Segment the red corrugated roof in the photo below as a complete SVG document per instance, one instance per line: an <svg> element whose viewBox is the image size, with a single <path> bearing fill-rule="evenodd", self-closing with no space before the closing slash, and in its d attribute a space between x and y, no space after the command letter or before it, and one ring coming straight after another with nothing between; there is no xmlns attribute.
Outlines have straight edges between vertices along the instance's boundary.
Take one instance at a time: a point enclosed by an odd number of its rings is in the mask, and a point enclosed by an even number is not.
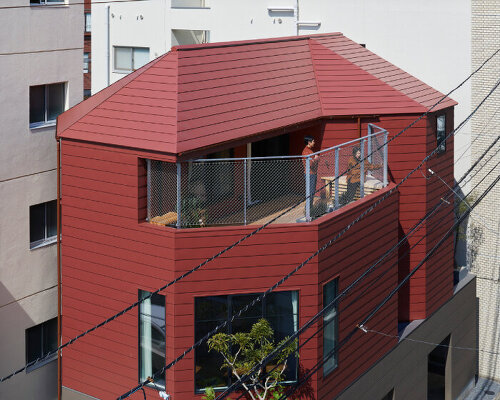
<svg viewBox="0 0 500 400"><path fill-rule="evenodd" d="M176 154L250 136L325 116L375 114L419 113L427 110L442 94L338 33L333 34L175 47L172 51L150 63L64 113L58 119L57 135L61 137L151 150ZM452 99L446 99L436 110L456 104Z"/></svg>

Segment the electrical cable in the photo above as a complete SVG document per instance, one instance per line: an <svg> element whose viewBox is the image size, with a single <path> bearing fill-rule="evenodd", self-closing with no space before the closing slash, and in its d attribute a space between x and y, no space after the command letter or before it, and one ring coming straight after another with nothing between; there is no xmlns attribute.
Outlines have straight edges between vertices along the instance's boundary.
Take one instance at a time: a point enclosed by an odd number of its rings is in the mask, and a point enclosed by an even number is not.
<svg viewBox="0 0 500 400"><path fill-rule="evenodd" d="M249 238L253 236L290 211L302 204L301 201L285 210L269 221L243 237L190 270L182 274L153 292L152 292L105 320L74 337L70 340L59 346L54 350L28 363L24 366L6 376L0 378L1 383L24 371L28 368L52 356L58 352L81 338L105 325L138 306L139 304L155 295L195 272L210 262L216 259ZM375 149L356 164L345 171L340 176L344 175L356 167L360 162L364 162L369 156L388 144L404 133L432 111L436 107L462 86L485 66L500 50L499 48L457 86L444 95L425 112L395 135L385 143ZM332 243L340 237L356 223L390 195L394 188L382 198L364 212L342 230ZM305 263L283 278L283 282L279 281L276 287L280 285L303 266ZM169 368L181 359L195 347L189 349L171 363ZM469 119L492 93L492 90L486 97L475 109L465 121ZM329 185L329 183L324 185L308 196L305 201ZM397 185L403 184L414 171L413 171ZM146 385L148 381L143 381L141 387ZM275 290L272 286L269 291ZM438 150L436 148L431 155ZM446 141L446 140L451 134L444 139Z"/></svg>
<svg viewBox="0 0 500 400"><path fill-rule="evenodd" d="M322 316L325 312L338 303L341 298L349 291L350 285L343 292L338 295L327 305L304 325L285 342L271 353L262 361L253 368L247 375L250 375L267 363L285 346L292 340L299 336ZM367 271L371 271L391 252L401 245L406 238L410 235L426 220L432 216L432 215L443 203L439 201L430 212L418 222L414 226L406 236L387 252L380 257L375 264L369 267ZM474 169L480 160L486 156L486 155L498 141L500 137L497 137L469 169L456 184L457 187ZM359 294L356 299L347 304L341 311L344 312L355 303L356 300L384 275L392 268L387 268L386 270L365 288L363 293ZM232 387L238 383L236 382L225 390L225 392L221 393L216 400L221 400L238 388ZM394 266L412 250L422 240L427 236L424 235L394 263L390 267ZM486 175L481 181L476 184L476 188L500 163L499 161ZM320 328L309 338L298 347L300 348L314 336L324 328ZM266 373L267 376L276 366ZM490 160L497 153L500 149L492 156L490 156ZM441 221L448 216L446 215L441 218ZM452 195L453 191L450 192L447 197ZM245 376L239 379L244 380ZM327 324L331 322L329 320Z"/></svg>
<svg viewBox="0 0 500 400"><path fill-rule="evenodd" d="M369 332L367 327L362 323L359 323L340 343L321 360L315 364L311 370L292 388L277 400L283 400L289 397L315 373L319 370L323 364L329 360L338 350L340 348L352 338L357 331ZM405 277L406 282L418 269L435 251L450 235L450 234L466 217L471 211L468 209L453 225L440 240L436 246L431 249L421 261L417 267ZM472 206L472 209L489 193L500 179L500 174L489 186ZM376 311L380 310L381 306L385 305L390 297L394 295L393 290L390 295L383 300L363 321L367 321L373 316ZM399 290L403 285L399 284L396 289Z"/></svg>
<svg viewBox="0 0 500 400"><path fill-rule="evenodd" d="M408 180L410 176L424 165L426 161L439 151L439 148L435 148L422 160L420 164L409 173L383 196L369 207L356 218L336 235L305 260L263 293L233 315L230 321L226 320L221 324L216 327L187 349L175 359L155 373L152 378L163 375L166 370L170 368L185 357L189 353L204 342L210 337L238 317L263 299L270 293L285 282L305 265L318 255L327 249L350 229L354 225L387 198L401 185ZM489 92L470 114L466 119L461 122L457 128L449 133L444 139L444 142L453 135L457 131L461 129L500 85L500 79ZM118 400L125 399L147 384L146 380L127 392L118 397ZM423 117L424 114L384 144L380 148L387 144L405 131Z"/></svg>

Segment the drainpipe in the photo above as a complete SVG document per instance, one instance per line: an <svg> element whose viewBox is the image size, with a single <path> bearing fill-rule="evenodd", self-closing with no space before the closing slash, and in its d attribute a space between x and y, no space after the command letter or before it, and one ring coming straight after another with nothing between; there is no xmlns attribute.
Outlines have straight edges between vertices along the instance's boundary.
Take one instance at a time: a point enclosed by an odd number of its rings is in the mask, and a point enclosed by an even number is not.
<svg viewBox="0 0 500 400"><path fill-rule="evenodd" d="M110 30L111 16L110 5L106 5L107 13L107 52L106 56L107 62L107 86L111 85L110 84L111 66L110 43Z"/></svg>
<svg viewBox="0 0 500 400"><path fill-rule="evenodd" d="M58 347L62 344L61 305L61 239L60 241L61 233L61 204L60 199L61 195L60 190L61 177L60 164L61 158L60 154L61 146L60 139L57 139L57 309L58 313L57 318L57 327ZM61 400L62 394L62 365L61 350L58 350L57 356L58 376L58 400Z"/></svg>
<svg viewBox="0 0 500 400"><path fill-rule="evenodd" d="M299 18L299 0L296 0L296 36L299 36L299 25L298 23L300 19Z"/></svg>

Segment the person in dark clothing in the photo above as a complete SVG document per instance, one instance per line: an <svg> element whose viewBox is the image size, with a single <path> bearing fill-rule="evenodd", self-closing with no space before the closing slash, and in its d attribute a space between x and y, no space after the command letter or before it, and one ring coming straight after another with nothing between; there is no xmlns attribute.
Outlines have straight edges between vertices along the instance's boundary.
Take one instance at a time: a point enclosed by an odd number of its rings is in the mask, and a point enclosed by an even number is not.
<svg viewBox="0 0 500 400"><path fill-rule="evenodd" d="M361 164L360 159L361 154L359 147L353 147L352 151L352 155L348 161L347 184L346 190L343 194L340 199L340 204L345 205L353 201L355 197L356 193L360 187ZM365 160L364 163L364 167L365 171L378 169L383 166L378 164L373 164Z"/></svg>

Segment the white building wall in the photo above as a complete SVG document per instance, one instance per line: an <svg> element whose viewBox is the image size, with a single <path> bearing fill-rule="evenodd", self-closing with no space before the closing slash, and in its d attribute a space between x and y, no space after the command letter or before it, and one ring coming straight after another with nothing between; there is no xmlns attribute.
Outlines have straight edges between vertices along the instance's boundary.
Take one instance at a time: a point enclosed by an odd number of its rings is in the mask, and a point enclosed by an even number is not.
<svg viewBox="0 0 500 400"><path fill-rule="evenodd" d="M30 250L30 233L29 206L56 199L56 153L55 126L33 129L29 128L29 87L35 85L66 82L66 106L72 106L81 101L83 92L83 6L76 0L71 0L74 4L54 7L32 6L26 0L3 0L0 7L15 7L0 10L0 124L0 206L2 212L0 216L0 353L0 376L7 375L26 363L25 344L25 333L27 329L57 316L57 270L56 245L50 245ZM28 373L23 372L0 385L0 399L57 399L57 363L53 361Z"/></svg>
<svg viewBox="0 0 500 400"><path fill-rule="evenodd" d="M469 220L469 232L473 232L469 245L473 272L477 275L477 290L480 303L479 312L479 347L493 352L500 352L500 330L499 321L500 299L500 212L498 206L500 202L500 187L498 183L479 205ZM500 47L500 2L496 0L473 0L472 13L472 60L474 69L478 67ZM500 130L500 88L498 88L479 110L472 120L472 156L475 161L494 140L498 138ZM500 79L500 53L499 53L472 79L472 106L476 107ZM500 167L497 165L490 175L485 176L500 160L499 143L487 155L495 155L471 182L479 185L475 192L476 196L480 195L500 173ZM500 380L500 357L496 354L481 352L479 356L479 375Z"/></svg>

